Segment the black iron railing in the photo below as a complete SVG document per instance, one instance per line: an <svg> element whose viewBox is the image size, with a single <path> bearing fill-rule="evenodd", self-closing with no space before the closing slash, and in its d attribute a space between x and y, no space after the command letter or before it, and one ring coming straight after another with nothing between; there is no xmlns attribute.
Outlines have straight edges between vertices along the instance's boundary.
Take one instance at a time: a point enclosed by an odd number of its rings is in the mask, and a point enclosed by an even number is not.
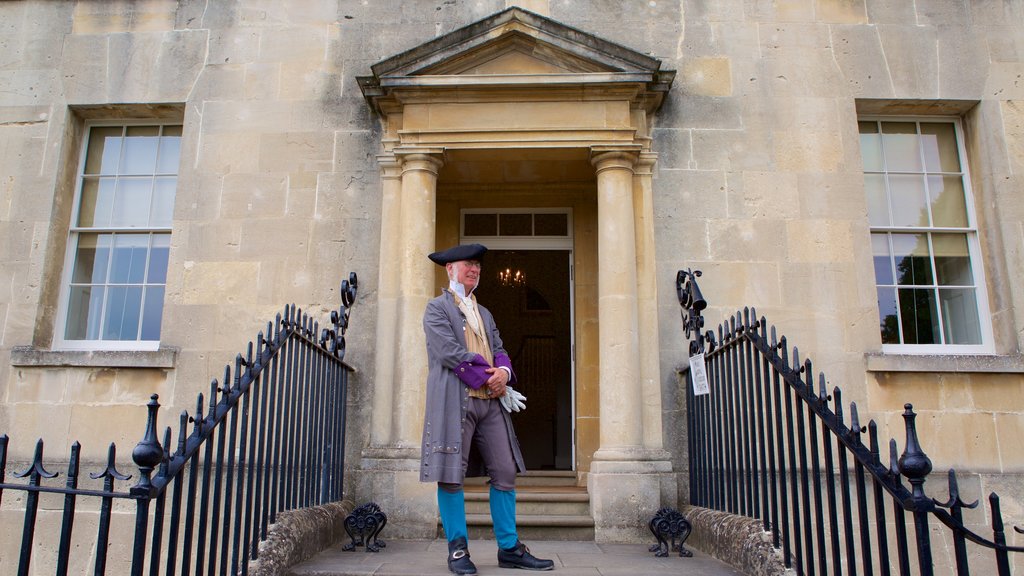
<svg viewBox="0 0 1024 576"><path fill-rule="evenodd" d="M5 475L9 437L0 435L0 498L7 491L24 492L24 518L17 575L39 573L31 568L34 552L55 547L40 541L56 535L56 574L68 574L69 564L83 566L88 562L72 557L72 540L78 499L98 499L95 546L85 546L84 554L96 553L90 574L106 574L108 545L114 525L129 515L132 526L124 529L134 534L130 562L131 575L247 574L248 562L257 558L258 546L279 512L341 500L343 488L346 406L349 366L344 363L346 329L358 282L354 272L341 286L342 306L331 314L331 328L323 328L293 305L285 308L248 349L226 368L222 382L212 381L207 401L199 393L194 414L181 413L177 440L173 445L170 426L164 431L162 443L157 438L157 394L150 399L145 434L131 455L138 468L137 482L128 489L115 490L115 482L124 484L131 478L115 469L115 445L110 445L106 469L88 477L104 484L98 489L80 488L79 443L73 443L64 486L44 482L58 477L43 467L43 440L37 442L33 460L26 470L12 474L15 479L26 478L28 483L9 483ZM60 533L37 538L36 526L41 496L48 494L65 495ZM134 514L113 513L115 501L135 501Z"/></svg>
<svg viewBox="0 0 1024 576"><path fill-rule="evenodd" d="M701 368L686 368L690 497L691 504L761 520L787 565L801 575L935 574L931 537L935 534L953 544L949 573L970 574L969 561L983 564L977 573L1010 575L1009 552L1023 552L1024 548L1007 546L998 495L989 495L992 537L986 539L963 525L962 510L976 507L961 500L954 470L948 472L949 497L944 503L925 496L924 483L933 466L918 442L913 406L905 404L906 444L900 456L894 439L889 441L889 465L882 464L875 421L862 428L855 402L845 414L840 387L827 392L824 374L818 374L816 391L811 360L800 360L797 348L793 347L750 308L736 314L714 332L703 330L702 311L707 305L695 281L701 272L682 269L677 275L677 290L691 358L703 357L709 394L694 394L694 377L702 384Z"/></svg>

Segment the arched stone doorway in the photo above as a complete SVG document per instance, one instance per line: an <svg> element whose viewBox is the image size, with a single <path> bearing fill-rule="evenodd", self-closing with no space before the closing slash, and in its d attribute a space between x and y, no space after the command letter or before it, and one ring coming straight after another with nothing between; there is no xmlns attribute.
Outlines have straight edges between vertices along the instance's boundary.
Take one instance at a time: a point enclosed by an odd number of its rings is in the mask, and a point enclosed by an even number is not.
<svg viewBox="0 0 1024 576"><path fill-rule="evenodd" d="M575 224L572 239L574 363L574 450L571 465L589 490L597 540L626 541L641 539L646 521L660 505L675 503L674 477L662 440L651 196L653 164L649 122L675 74L659 70L659 61L514 7L372 66L373 76L359 79L363 92L383 121L381 263L379 298L376 376L370 446L363 454L364 485L375 500L390 506L402 535L432 536L437 524L432 485L417 484L424 387L427 368L421 321L424 305L447 282L425 256L440 246L456 244L462 236L459 213L471 208L571 208Z"/></svg>

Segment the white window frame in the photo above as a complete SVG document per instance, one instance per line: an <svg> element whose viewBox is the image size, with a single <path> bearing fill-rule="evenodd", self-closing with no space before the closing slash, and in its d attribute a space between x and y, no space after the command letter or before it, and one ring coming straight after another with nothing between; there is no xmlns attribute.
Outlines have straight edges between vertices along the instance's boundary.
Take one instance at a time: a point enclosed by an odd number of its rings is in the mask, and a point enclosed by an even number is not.
<svg viewBox="0 0 1024 576"><path fill-rule="evenodd" d="M536 250L573 250L573 212L571 208L468 208L461 209L459 222L461 242L470 243L479 243L495 250L531 249ZM527 236L465 236L465 217L468 214L567 214L567 234L563 236L539 236L535 235Z"/></svg>
<svg viewBox="0 0 1024 576"><path fill-rule="evenodd" d="M53 341L53 349L58 350L121 351L159 351L161 340L118 340L84 339L78 340L65 338L67 327L71 288L79 238L81 234L129 233L134 234L146 234L161 233L172 234L172 226L162 227L93 227L83 228L78 226L82 198L85 164L87 157L91 132L92 128L147 126L182 126L181 120L172 120L139 118L135 119L102 120L90 121L85 124L80 145L72 210L68 232ZM166 277L165 279L164 305L166 305ZM180 168L174 173L180 180ZM164 327L161 321L161 333Z"/></svg>
<svg viewBox="0 0 1024 576"><path fill-rule="evenodd" d="M981 344L974 345L954 344L882 344L882 353L887 354L935 355L969 354L980 355L991 355L995 353L985 270L980 244L980 236L974 197L971 185L969 162L964 141L962 122L959 117L939 116L900 116L864 115L858 117L858 122L864 121L932 123L951 123L954 127L958 157L961 169L967 224L965 228L880 226L869 225L869 232L923 233L927 234L948 232L965 235L973 274L981 337ZM944 329L941 320L941 302L937 302L940 332ZM872 285L878 287L872 266ZM882 317L876 303L876 319Z"/></svg>

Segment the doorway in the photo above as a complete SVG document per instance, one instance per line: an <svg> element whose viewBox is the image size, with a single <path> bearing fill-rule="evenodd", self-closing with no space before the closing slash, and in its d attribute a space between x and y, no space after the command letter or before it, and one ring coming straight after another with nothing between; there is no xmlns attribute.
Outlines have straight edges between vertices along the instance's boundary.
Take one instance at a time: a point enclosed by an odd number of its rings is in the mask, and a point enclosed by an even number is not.
<svg viewBox="0 0 1024 576"><path fill-rule="evenodd" d="M571 250L525 250L490 250L485 257L481 283L476 292L478 299L493 314L517 378L514 388L527 397L525 410L511 415L528 470L573 470L572 317Z"/></svg>

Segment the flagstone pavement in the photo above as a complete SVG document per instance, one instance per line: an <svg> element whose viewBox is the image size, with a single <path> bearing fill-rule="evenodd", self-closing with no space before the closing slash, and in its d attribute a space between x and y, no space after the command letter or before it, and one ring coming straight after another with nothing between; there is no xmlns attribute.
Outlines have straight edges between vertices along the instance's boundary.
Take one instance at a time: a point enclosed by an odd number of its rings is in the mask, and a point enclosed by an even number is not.
<svg viewBox="0 0 1024 576"><path fill-rule="evenodd" d="M648 544L602 544L589 541L537 541L526 542L534 556L555 560L554 576L631 576L684 574L688 576L742 576L741 572L714 558L688 547L694 553L694 557L681 557L676 553L664 558L655 557L654 553L648 551ZM447 543L442 539L432 540L385 540L387 546L377 553L367 552L361 546L353 551L342 551L340 545L332 547L309 560L291 568L290 576L339 576L362 575L389 576L443 576L449 574L446 563ZM476 565L480 576L494 575L517 576L528 572L498 568L496 556L497 548L494 540L472 540L469 545L471 557Z"/></svg>

